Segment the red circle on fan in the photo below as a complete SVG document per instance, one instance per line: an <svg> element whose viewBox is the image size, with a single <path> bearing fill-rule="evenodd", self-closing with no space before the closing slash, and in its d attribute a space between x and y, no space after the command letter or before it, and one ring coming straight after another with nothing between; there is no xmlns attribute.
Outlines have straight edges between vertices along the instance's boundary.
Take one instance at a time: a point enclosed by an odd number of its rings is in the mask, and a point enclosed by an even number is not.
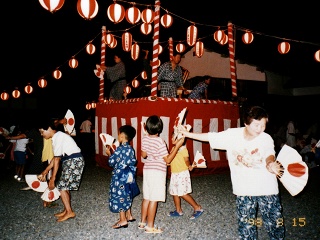
<svg viewBox="0 0 320 240"><path fill-rule="evenodd" d="M40 186L40 182L38 181L33 181L31 185L32 187L32 188L36 189Z"/></svg>
<svg viewBox="0 0 320 240"><path fill-rule="evenodd" d="M200 164L204 162L206 160L202 159L199 159L198 162L198 164Z"/></svg>
<svg viewBox="0 0 320 240"><path fill-rule="evenodd" d="M306 172L305 166L304 166L299 163L292 163L294 164L289 164L287 168L288 168L288 171L292 176L299 177L303 176Z"/></svg>
<svg viewBox="0 0 320 240"><path fill-rule="evenodd" d="M53 191L49 191L48 196L49 201L50 200L54 199L54 192Z"/></svg>
<svg viewBox="0 0 320 240"><path fill-rule="evenodd" d="M73 118L69 118L68 120L68 124L72 126L74 123L75 122Z"/></svg>

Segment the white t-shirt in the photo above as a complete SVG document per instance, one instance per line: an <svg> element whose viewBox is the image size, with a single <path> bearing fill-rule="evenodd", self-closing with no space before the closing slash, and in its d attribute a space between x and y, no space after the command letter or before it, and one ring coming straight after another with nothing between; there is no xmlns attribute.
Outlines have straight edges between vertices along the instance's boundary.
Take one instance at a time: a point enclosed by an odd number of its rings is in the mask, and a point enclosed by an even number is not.
<svg viewBox="0 0 320 240"><path fill-rule="evenodd" d="M92 124L91 121L87 120L86 120L84 121L83 121L80 127L81 131L82 132L87 133L91 133L91 128Z"/></svg>
<svg viewBox="0 0 320 240"><path fill-rule="evenodd" d="M234 194L240 196L257 196L278 194L278 182L275 174L269 172L266 167L266 158L271 155L275 155L274 144L272 137L268 134L264 132L255 138L249 141L244 138L244 131L245 127L239 128L231 128L221 132L211 132L208 134L210 147L214 149L226 150L231 174L231 178ZM246 162L247 166L237 159L241 159Z"/></svg>
<svg viewBox="0 0 320 240"><path fill-rule="evenodd" d="M22 138L24 139L20 139L16 140L16 143L14 151L17 151L26 152L26 148L29 141L29 139L27 138Z"/></svg>
<svg viewBox="0 0 320 240"><path fill-rule="evenodd" d="M76 153L80 153L82 151L81 150L77 145L73 138L69 135L63 132L59 131L58 131L53 135L52 140L52 145L55 158L56 157L61 157L66 155L70 156L69 155Z"/></svg>

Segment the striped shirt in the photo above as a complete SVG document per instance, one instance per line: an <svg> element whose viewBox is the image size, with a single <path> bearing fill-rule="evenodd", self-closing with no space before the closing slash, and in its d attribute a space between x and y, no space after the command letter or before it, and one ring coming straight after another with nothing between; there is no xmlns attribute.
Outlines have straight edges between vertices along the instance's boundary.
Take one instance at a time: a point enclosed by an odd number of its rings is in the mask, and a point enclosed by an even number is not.
<svg viewBox="0 0 320 240"><path fill-rule="evenodd" d="M147 153L147 158L145 161L144 166L144 170L157 170L165 172L167 171L167 167L166 163L163 158L167 156L169 154L168 151L167 146L164 140L157 136L153 136L147 135L143 137L141 144L141 150Z"/></svg>

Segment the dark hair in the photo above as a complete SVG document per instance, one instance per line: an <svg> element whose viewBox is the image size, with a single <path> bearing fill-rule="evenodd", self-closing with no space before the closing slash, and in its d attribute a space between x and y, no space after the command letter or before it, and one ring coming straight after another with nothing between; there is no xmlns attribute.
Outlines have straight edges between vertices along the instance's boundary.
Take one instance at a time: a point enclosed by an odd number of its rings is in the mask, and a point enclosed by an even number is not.
<svg viewBox="0 0 320 240"><path fill-rule="evenodd" d="M135 137L136 133L136 129L130 125L124 125L119 128L119 133L124 133L126 136L126 138L128 141L129 142Z"/></svg>
<svg viewBox="0 0 320 240"><path fill-rule="evenodd" d="M266 118L267 122L269 117L267 112L264 108L257 106L251 106L253 107L249 107L244 113L243 118L243 122L248 125L253 121L253 119L257 120L261 120L262 118Z"/></svg>
<svg viewBox="0 0 320 240"><path fill-rule="evenodd" d="M60 131L64 132L64 128L62 124L59 123L59 119L57 118L51 118L42 124L42 128L46 130L50 127L51 129L56 131Z"/></svg>
<svg viewBox="0 0 320 240"><path fill-rule="evenodd" d="M147 130L148 134L153 135L160 134L162 132L163 128L163 123L160 117L156 115L153 115L149 117L146 122L146 132Z"/></svg>

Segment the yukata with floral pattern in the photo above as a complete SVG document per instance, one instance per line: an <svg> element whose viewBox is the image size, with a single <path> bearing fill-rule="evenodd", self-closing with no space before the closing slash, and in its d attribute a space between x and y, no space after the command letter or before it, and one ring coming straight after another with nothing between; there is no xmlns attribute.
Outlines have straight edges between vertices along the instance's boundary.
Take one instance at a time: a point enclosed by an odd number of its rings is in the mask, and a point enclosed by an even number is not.
<svg viewBox="0 0 320 240"><path fill-rule="evenodd" d="M132 204L132 199L129 192L127 187L126 187L128 175L125 169L129 167L134 177L135 176L136 170L136 166L137 162L134 149L128 142L123 142L114 152L109 158L108 162L109 166L113 168L109 191L109 207L110 211L114 213L118 213L121 211L126 211L130 209Z"/></svg>

